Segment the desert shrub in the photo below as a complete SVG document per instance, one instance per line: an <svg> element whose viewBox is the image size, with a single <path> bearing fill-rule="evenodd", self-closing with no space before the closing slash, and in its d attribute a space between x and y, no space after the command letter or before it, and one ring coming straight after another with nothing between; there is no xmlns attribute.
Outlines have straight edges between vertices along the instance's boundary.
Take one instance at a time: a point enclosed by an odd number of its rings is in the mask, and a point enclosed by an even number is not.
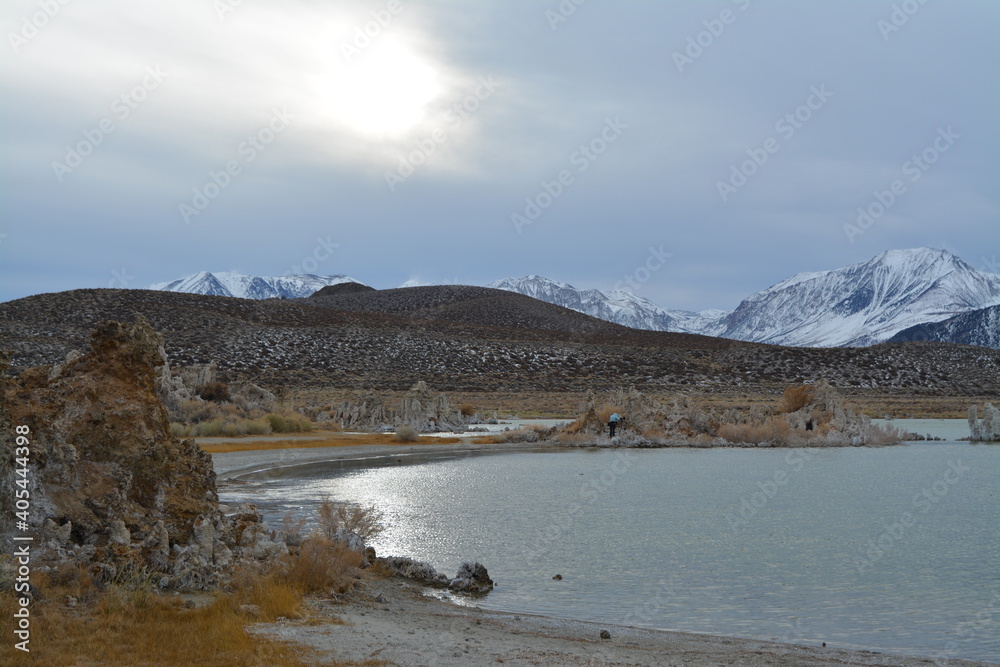
<svg viewBox="0 0 1000 667"><path fill-rule="evenodd" d="M341 504L337 504L325 497L320 506L318 516L320 534L325 537L331 539L341 531L354 532L363 539L367 541L381 534L385 530L384 519L384 514L373 505L365 506Z"/></svg>
<svg viewBox="0 0 1000 667"><path fill-rule="evenodd" d="M790 386L785 389L778 409L781 414L786 414L795 412L808 405L813 402L813 389L812 385L803 384L799 386Z"/></svg>
<svg viewBox="0 0 1000 667"><path fill-rule="evenodd" d="M252 435L265 435L271 433L271 425L269 420L264 417L246 421L246 433Z"/></svg>
<svg viewBox="0 0 1000 667"><path fill-rule="evenodd" d="M265 417L269 422L272 432L277 433L286 433L311 431L313 427L312 423L305 417L301 415L291 415L275 413L268 413Z"/></svg>
<svg viewBox="0 0 1000 667"><path fill-rule="evenodd" d="M762 423L752 424L722 424L718 430L718 435L729 442L734 443L759 444L763 443L780 444L791 444L791 430L789 424L781 417L772 417Z"/></svg>
<svg viewBox="0 0 1000 667"><path fill-rule="evenodd" d="M225 423L220 419L214 419L202 422L195 424L191 434L192 435L200 437L215 437L222 434Z"/></svg>
<svg viewBox="0 0 1000 667"><path fill-rule="evenodd" d="M286 512L282 518L281 527L281 532L284 533L286 543L291 546L298 545L302 540L302 532L306 522L305 518L295 519L291 512Z"/></svg>
<svg viewBox="0 0 1000 667"><path fill-rule="evenodd" d="M215 381L200 386L195 389L195 393L204 400L218 403L231 402L231 397L228 385L223 382Z"/></svg>
<svg viewBox="0 0 1000 667"><path fill-rule="evenodd" d="M406 425L400 425L395 432L395 437L398 442L415 442L419 440L419 434L413 427Z"/></svg>
<svg viewBox="0 0 1000 667"><path fill-rule="evenodd" d="M540 438L540 434L538 430L531 428L523 427L518 429L509 431L505 431L499 434L499 438L501 442L514 443L526 443L537 442Z"/></svg>
<svg viewBox="0 0 1000 667"><path fill-rule="evenodd" d="M175 437L181 438L190 436L190 427L186 426L183 424L176 422L171 422L169 425L170 433Z"/></svg>
<svg viewBox="0 0 1000 667"><path fill-rule="evenodd" d="M356 580L354 574L361 565L364 558L363 554L350 550L346 545L323 536L314 535L305 539L300 546L297 554L286 556L282 571L283 576L288 585L304 593L345 593L353 586Z"/></svg>

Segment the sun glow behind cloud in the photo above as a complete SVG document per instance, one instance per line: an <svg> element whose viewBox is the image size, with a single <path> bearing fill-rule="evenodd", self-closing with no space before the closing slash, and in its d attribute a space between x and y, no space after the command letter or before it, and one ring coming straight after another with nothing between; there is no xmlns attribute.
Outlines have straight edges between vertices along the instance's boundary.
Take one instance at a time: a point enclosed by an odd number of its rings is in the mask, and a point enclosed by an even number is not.
<svg viewBox="0 0 1000 667"><path fill-rule="evenodd" d="M322 109L328 109L332 120L369 137L388 136L397 137L418 126L427 116L428 106L443 93L435 69L411 48L393 37L385 37L352 63L336 62L336 56L328 66L327 81L319 82L321 96L325 98Z"/></svg>
<svg viewBox="0 0 1000 667"><path fill-rule="evenodd" d="M293 2L276 5L241 4L223 17L216 16L209 3L134 4L117 0L97 0L86 5L68 5L22 53L9 81L22 90L26 99L38 93L62 100L66 108L89 109L95 125L117 96L137 84L146 66L158 66L168 73L163 85L122 126L127 132L145 134L149 141L164 141L177 130L176 148L205 160L225 158L242 134L266 122L276 108L284 109L295 118L282 143L299 144L291 154L327 161L383 163L398 144L409 141L439 99L447 96L455 78L444 64L435 61L427 47L430 38L406 22L404 13L348 59L342 45L352 43L359 27L371 20L364 7ZM17 12L8 7L5 18L16 23ZM80 130L68 129L64 142L70 142Z"/></svg>

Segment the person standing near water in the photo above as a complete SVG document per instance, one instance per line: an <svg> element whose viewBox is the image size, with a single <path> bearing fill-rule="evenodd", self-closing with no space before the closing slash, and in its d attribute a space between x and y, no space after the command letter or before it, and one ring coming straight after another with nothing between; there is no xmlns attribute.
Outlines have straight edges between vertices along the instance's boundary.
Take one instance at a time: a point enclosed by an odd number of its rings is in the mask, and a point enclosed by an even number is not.
<svg viewBox="0 0 1000 667"><path fill-rule="evenodd" d="M619 413L615 412L610 416L608 425L610 430L610 437L613 438L615 437L616 428L620 419Z"/></svg>

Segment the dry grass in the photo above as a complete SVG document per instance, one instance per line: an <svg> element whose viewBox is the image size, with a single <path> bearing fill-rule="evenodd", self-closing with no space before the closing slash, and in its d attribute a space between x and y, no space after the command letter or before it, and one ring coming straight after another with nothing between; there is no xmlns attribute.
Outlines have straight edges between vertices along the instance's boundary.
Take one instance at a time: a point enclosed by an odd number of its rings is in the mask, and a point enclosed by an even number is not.
<svg viewBox="0 0 1000 667"><path fill-rule="evenodd" d="M785 389L779 406L778 411L783 414L793 413L812 403L813 397L813 386L804 384L799 386L790 386Z"/></svg>
<svg viewBox="0 0 1000 667"><path fill-rule="evenodd" d="M201 608L186 609L179 598L159 596L150 592L113 589L104 593L97 601L71 608L65 607L65 596L56 596L50 590L45 600L32 608L32 635L29 655L6 647L4 663L11 665L195 665L209 664L223 666L294 666L312 664L308 650L248 633L244 626L250 621L224 596ZM14 610L14 600L5 594L0 601L0 613L9 619Z"/></svg>
<svg viewBox="0 0 1000 667"><path fill-rule="evenodd" d="M189 608L180 596L158 594L147 587L134 590L115 585L99 589L85 567L65 565L47 575L37 574L33 578L40 592L39 601L31 606L31 653L4 648L3 665L163 665L278 666L315 665L318 658L312 650L246 631L249 624L274 621L280 618L303 619L307 624L338 623L338 619L311 619L303 595L311 593L345 593L357 583L361 555L322 537L312 536L304 540L299 550L270 567L248 563L234 569L227 591L203 595L203 603ZM11 619L17 604L10 592L0 594L0 614ZM356 662L323 661L323 665L385 665L380 661ZM73 607L67 606L67 595L77 600Z"/></svg>
<svg viewBox="0 0 1000 667"><path fill-rule="evenodd" d="M405 443L411 443L418 442L420 438L419 434L413 427L406 425L400 425L395 432L395 437L398 442Z"/></svg>
<svg viewBox="0 0 1000 667"><path fill-rule="evenodd" d="M395 438L395 434L387 433L370 434L362 433L345 433L325 431L317 431L312 433L273 440L260 440L253 438L239 439L223 442L199 442L200 447L209 453L298 448L340 447L364 445L397 445L414 443L401 443ZM454 444L462 442L462 437L435 437L422 439L416 444Z"/></svg>
<svg viewBox="0 0 1000 667"><path fill-rule="evenodd" d="M789 425L782 417L770 417L764 423L752 424L722 424L718 430L718 435L731 443L742 443L757 444L762 443L789 444L792 433Z"/></svg>
<svg viewBox="0 0 1000 667"><path fill-rule="evenodd" d="M340 542L336 542L322 536L313 535L303 541L296 556L288 558L277 577L288 586L303 593L336 594L346 593L357 581L356 574L363 560L362 554L352 551Z"/></svg>

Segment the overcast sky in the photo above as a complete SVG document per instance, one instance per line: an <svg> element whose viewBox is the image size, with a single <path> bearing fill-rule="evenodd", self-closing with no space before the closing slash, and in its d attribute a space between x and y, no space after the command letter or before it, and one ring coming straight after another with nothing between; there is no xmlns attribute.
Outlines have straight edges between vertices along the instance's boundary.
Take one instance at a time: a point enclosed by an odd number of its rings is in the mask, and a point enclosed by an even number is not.
<svg viewBox="0 0 1000 667"><path fill-rule="evenodd" d="M798 272L838 268L895 248L927 246L951 250L978 269L995 271L1000 248L1000 4L992 0L821 2L761 1L665 2L612 0L317 2L250 0L6 1L3 5L1 300L82 287L142 287L204 270L276 275L298 272L347 275L381 289L407 282L484 284L505 277L539 274L584 288L626 287L669 309L734 308L742 298Z"/></svg>

